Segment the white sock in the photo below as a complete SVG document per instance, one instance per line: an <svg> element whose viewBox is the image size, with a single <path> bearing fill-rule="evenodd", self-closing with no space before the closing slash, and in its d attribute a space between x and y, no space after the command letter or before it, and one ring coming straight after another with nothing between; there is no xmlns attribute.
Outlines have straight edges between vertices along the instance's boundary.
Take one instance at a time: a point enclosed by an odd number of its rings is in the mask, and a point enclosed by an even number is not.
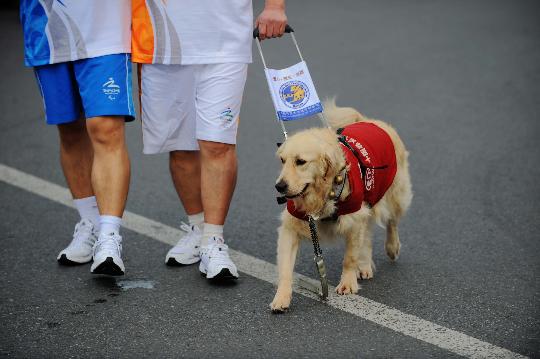
<svg viewBox="0 0 540 359"><path fill-rule="evenodd" d="M92 222L96 230L99 232L100 226L100 217L99 210L97 205L96 196L86 197L87 198L75 199L73 200L74 204L78 211L80 215L81 219L86 219Z"/></svg>
<svg viewBox="0 0 540 359"><path fill-rule="evenodd" d="M216 225L212 224L204 223L202 240L201 241L201 246L203 246L207 245L209 241L212 237L216 237L223 238L223 225Z"/></svg>
<svg viewBox="0 0 540 359"><path fill-rule="evenodd" d="M188 222L190 226L196 226L200 229L204 228L203 227L204 221L204 212L202 212L192 215L188 215Z"/></svg>
<svg viewBox="0 0 540 359"><path fill-rule="evenodd" d="M122 219L119 217L107 215L104 215L100 216L100 226L101 224L100 234L105 234L107 235L114 234L118 235L119 233L121 223Z"/></svg>

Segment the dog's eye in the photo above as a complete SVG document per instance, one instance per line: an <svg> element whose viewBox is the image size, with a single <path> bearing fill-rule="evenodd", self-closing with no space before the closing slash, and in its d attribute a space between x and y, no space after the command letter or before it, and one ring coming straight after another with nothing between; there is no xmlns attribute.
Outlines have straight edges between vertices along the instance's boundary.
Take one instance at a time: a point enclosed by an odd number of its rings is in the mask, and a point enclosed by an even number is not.
<svg viewBox="0 0 540 359"><path fill-rule="evenodd" d="M305 160L301 159L296 159L295 164L298 166L304 165L306 162Z"/></svg>
<svg viewBox="0 0 540 359"><path fill-rule="evenodd" d="M285 163L285 159L280 157L281 162L284 164Z"/></svg>

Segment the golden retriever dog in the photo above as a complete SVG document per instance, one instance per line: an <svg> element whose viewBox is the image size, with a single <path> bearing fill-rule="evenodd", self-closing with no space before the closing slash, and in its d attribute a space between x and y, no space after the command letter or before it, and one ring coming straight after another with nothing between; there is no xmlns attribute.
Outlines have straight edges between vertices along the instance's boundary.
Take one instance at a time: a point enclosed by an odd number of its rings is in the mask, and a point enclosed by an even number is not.
<svg viewBox="0 0 540 359"><path fill-rule="evenodd" d="M368 119L352 108L336 107L334 100L325 102L325 114L332 128L313 128L299 132L289 137L278 149L277 154L283 165L276 183L276 189L294 205L293 207L316 219L317 228L321 241L341 237L346 241L346 245L340 282L335 289L340 295L356 293L359 288L358 279L372 279L374 270L371 234L374 222L386 229L385 250L391 261L397 260L400 250L400 242L398 234L398 223L410 205L412 198L411 182L408 167L408 152L394 128L382 121ZM379 132L386 133L391 140L395 154L393 165L395 173L382 197L373 206L363 201L355 212L335 217L336 207L351 194L351 172L353 168L347 160L345 153L348 149L338 141L336 130L358 122L369 123L378 126ZM308 222L293 215L286 208L281 215L281 225L278 230L277 261L279 280L276 294L270 306L273 312L282 312L288 309L291 303L294 266L300 240L311 240ZM364 191L367 187L369 178L363 173L361 177ZM336 182L341 183L341 188L336 188Z"/></svg>

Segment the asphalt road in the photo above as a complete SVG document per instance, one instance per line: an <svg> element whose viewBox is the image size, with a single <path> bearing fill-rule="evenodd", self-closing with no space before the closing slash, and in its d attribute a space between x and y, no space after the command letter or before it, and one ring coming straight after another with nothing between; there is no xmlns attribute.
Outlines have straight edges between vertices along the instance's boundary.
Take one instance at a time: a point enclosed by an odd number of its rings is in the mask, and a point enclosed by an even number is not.
<svg viewBox="0 0 540 359"><path fill-rule="evenodd" d="M388 121L396 127L410 151L411 171L415 196L411 209L401 225L402 254L397 264L391 265L383 253L383 231L376 231L374 258L377 268L374 279L363 283L359 295L523 355L540 358L540 262L537 256L540 248L540 145L540 4L534 0L402 1L290 1L288 14L321 97L338 95L338 104L356 107L366 115ZM63 268L55 262L56 253L68 243L77 216L75 211L0 181L0 234L2 241L0 263L0 357L8 357L368 357L451 357L455 354L296 294L291 312L280 316L271 315L267 307L274 294L274 286L244 273L236 286L218 286L207 283L197 272L197 267L169 268L162 263L168 246L125 229L126 280L143 280L154 288L121 290L117 281L89 275L89 266ZM281 139L258 56L255 51L244 99L238 143L240 167L239 180L226 229L226 239L232 248L275 264L276 229L281 208L275 204L273 185L280 164L274 157L275 143ZM3 72L0 91L0 163L65 187L58 159L58 141L55 128L44 125L41 99L31 70L23 67L22 36L15 11L0 11L0 62ZM166 156L142 156L140 121L127 125L132 164L132 180L128 210L171 226L178 226L184 215L169 180ZM269 63L275 67L291 64L296 58L291 44L285 40L264 42ZM343 245L324 246L331 283L338 284ZM296 271L314 278L309 243L299 253Z"/></svg>

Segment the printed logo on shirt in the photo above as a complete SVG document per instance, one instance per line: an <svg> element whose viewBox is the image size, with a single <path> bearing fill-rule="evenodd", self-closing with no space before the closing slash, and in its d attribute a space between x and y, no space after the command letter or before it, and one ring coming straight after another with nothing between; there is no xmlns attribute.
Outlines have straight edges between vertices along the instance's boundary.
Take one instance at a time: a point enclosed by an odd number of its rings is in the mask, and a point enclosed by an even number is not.
<svg viewBox="0 0 540 359"><path fill-rule="evenodd" d="M374 175L374 170L370 168L367 168L366 170L365 187L367 191L369 191L373 188L375 180Z"/></svg>
<svg viewBox="0 0 540 359"><path fill-rule="evenodd" d="M285 105L291 108L295 109L303 107L307 103L309 99L309 88L304 82L300 81L288 81L281 86L279 90L280 97Z"/></svg>
<svg viewBox="0 0 540 359"><path fill-rule="evenodd" d="M351 146L356 148L361 154L364 158L364 159L367 164L371 164L371 159L368 152L364 146L354 138L349 136L345 136L346 140Z"/></svg>
<svg viewBox="0 0 540 359"><path fill-rule="evenodd" d="M114 78L110 77L107 82L106 82L102 85L102 89L103 93L107 96L110 101L115 100L120 93L120 86L115 83Z"/></svg>

